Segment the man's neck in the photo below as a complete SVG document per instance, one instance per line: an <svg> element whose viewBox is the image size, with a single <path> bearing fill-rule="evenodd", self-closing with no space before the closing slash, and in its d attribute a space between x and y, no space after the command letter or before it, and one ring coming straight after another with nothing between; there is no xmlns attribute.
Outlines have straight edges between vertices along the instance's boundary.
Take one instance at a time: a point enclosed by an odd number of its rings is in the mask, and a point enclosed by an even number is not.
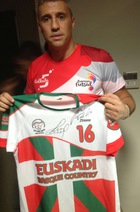
<svg viewBox="0 0 140 212"><path fill-rule="evenodd" d="M74 51L76 47L76 43L75 45L73 41L71 44L72 45L66 46L68 47L57 48L53 49L55 48L50 48L49 51L49 53L52 59L56 61L62 61L69 57Z"/></svg>

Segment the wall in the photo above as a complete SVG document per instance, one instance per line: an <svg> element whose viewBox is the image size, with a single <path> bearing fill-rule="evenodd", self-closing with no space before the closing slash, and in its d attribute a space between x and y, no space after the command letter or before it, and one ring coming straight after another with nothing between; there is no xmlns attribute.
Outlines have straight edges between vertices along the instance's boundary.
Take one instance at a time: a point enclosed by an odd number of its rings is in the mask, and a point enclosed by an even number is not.
<svg viewBox="0 0 140 212"><path fill-rule="evenodd" d="M110 52L112 56L116 62L119 68L122 73L126 71L137 71L140 78L140 23L139 25L140 17L140 1L138 0L92 0L85 1L77 0L71 0L76 20L76 24L74 32L74 36L76 41L84 44L91 45L98 47L103 48ZM140 93L139 89L130 90L130 92L133 96L137 104L137 108L135 112L131 117L124 121L120 122L121 127L125 140L125 146L121 150L117 156L117 162L120 191L121 204L124 212L140 212L140 200L139 202L140 194L140 170L139 166L140 160L140 153L139 155L140 147L140 127L139 123L140 117Z"/></svg>

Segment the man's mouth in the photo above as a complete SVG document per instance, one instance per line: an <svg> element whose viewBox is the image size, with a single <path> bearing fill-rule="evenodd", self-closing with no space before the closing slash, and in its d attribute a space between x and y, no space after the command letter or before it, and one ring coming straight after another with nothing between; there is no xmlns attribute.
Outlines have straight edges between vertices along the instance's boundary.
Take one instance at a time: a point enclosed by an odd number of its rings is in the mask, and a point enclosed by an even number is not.
<svg viewBox="0 0 140 212"><path fill-rule="evenodd" d="M52 35L51 38L54 40L59 40L64 36L61 34L54 34L56 35Z"/></svg>

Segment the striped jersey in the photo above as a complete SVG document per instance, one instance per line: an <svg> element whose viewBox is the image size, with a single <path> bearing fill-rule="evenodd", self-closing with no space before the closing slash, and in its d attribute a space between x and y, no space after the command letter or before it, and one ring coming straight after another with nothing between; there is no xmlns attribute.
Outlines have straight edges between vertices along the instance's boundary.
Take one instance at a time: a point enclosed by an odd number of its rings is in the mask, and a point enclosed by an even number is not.
<svg viewBox="0 0 140 212"><path fill-rule="evenodd" d="M20 195L20 208L21 212L101 212L120 212L120 206L117 174L115 156L124 143L118 123L113 125L105 119L104 110L104 105L97 101L100 95L47 93L40 93L36 94L24 95L14 97L15 101L13 105L8 112L3 113L2 122L0 133L0 145L3 146L6 144L7 151L13 152L16 161Z"/></svg>

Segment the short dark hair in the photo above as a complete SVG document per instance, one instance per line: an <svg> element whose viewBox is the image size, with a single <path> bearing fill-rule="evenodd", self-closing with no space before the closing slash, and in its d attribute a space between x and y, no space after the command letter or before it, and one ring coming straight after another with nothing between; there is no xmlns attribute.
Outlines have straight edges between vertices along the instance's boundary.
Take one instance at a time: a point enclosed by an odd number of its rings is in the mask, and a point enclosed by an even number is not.
<svg viewBox="0 0 140 212"><path fill-rule="evenodd" d="M66 3L70 11L71 16L73 16L73 14L72 10L70 6L70 0L36 0L37 5L36 3L37 7L37 8L46 2L51 2L62 1Z"/></svg>

